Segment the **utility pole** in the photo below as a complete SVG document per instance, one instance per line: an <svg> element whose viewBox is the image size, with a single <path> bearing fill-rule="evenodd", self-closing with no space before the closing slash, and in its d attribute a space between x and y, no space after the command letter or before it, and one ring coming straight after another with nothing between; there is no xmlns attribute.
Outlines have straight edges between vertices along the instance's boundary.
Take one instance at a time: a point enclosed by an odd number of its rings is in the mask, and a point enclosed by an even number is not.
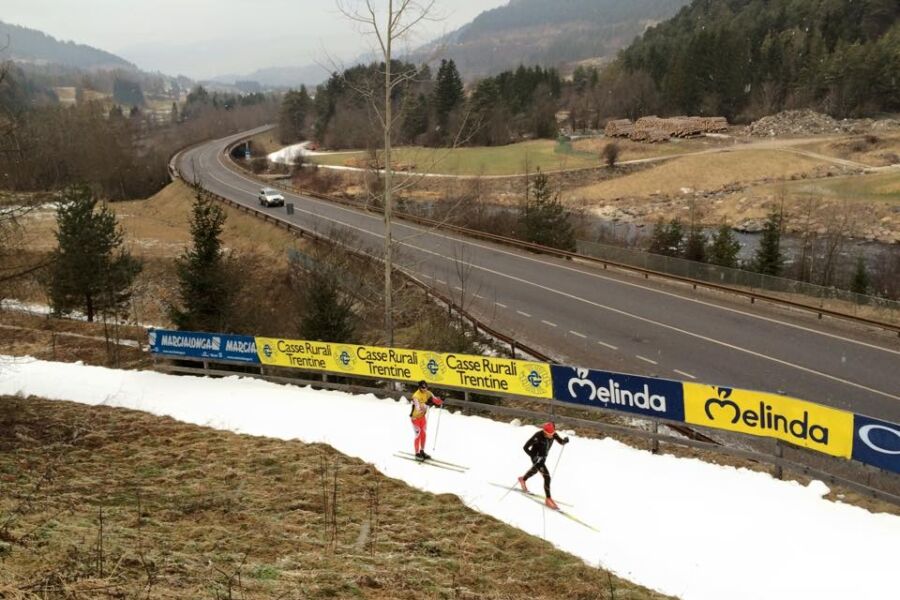
<svg viewBox="0 0 900 600"><path fill-rule="evenodd" d="M394 16L393 7L393 0L388 0L388 27L385 47L385 104L384 127L384 180L385 262L385 310L384 323L388 347L394 347L394 333L392 299L393 242L392 237L392 225L393 183L391 154L392 146L392 125L393 127L391 96L392 88L391 71Z"/></svg>

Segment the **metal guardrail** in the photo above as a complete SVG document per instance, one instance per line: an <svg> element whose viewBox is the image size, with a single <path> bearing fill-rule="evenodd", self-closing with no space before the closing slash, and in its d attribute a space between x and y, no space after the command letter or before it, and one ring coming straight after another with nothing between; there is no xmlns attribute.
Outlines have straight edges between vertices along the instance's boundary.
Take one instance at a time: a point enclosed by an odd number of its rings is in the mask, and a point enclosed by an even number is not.
<svg viewBox="0 0 900 600"><path fill-rule="evenodd" d="M814 477L859 493L900 506L900 496L782 457L782 443L775 443L772 455L718 444L712 441L669 435L655 427L649 431L595 420L558 414L555 408L574 408L558 401L544 401L548 406L547 412L469 401L467 392L464 399L455 398L449 395L444 398L446 405L472 412L482 412L540 422L552 418L557 424L584 429L603 434L614 434L648 441L650 451L658 454L661 444L670 444L687 448L712 451L772 466L771 474L778 479L782 479L786 470L800 475ZM258 373L250 372L246 363L231 363L179 357L178 362L202 362L203 366L197 367L169 364L156 364L157 370L170 373L223 377L244 376L283 384L306 385L316 388L343 391L354 393L370 393L383 398L399 399L405 395L392 388L379 387L373 381L382 381L371 377L356 376L352 378L372 380L374 385L346 384L329 380L327 375L319 373L315 380L310 372L292 378L268 373L276 368L261 366ZM609 414L620 414L601 407L576 407L584 411ZM228 370L224 368L214 368L217 364L241 366L241 371ZM675 423L659 420L656 424L672 428ZM860 465L860 468L871 470L875 468Z"/></svg>

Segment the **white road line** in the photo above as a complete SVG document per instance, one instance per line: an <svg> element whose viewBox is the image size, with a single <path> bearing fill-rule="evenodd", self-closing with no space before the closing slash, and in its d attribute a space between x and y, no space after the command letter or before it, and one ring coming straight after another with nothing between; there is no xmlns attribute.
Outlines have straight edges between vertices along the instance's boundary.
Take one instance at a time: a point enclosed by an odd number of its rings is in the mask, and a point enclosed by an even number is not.
<svg viewBox="0 0 900 600"><path fill-rule="evenodd" d="M892 399L900 401L900 395L886 392L800 365L700 334L612 307L556 289L485 267L476 265L472 267L490 274L533 287L592 306L685 335L779 364ZM380 238L379 234L371 232L360 227L346 223L335 218L326 219L365 234ZM815 333L860 344L891 353L900 354L900 352L891 350L820 332L809 330ZM504 253L520 258L585 274L592 275L570 267L561 266L506 252ZM408 246L421 252L446 260L445 256L425 248L417 248L399 241L400 245ZM210 173L211 178L226 186L236 190L246 195L252 196L254 194L223 181ZM233 172L226 168L219 157L220 165L230 173L245 181L255 185L253 180ZM329 203L321 203L337 208L351 214L358 215L360 213ZM295 211L322 218L320 214L295 207ZM750 316L756 316L747 313L710 304L710 306ZM675 294L664 292L659 292L683 299ZM773 322L781 323L775 319L762 318ZM638 287L643 287L636 284L626 283ZM449 240L454 240L446 236L441 236ZM644 288L654 292L652 288ZM490 250L498 251L495 247ZM597 276L604 279L613 279ZM498 303L498 306L507 307ZM481 247L488 247L472 244ZM702 304L707 303L696 301ZM375 220L374 216L370 218Z"/></svg>
<svg viewBox="0 0 900 600"><path fill-rule="evenodd" d="M447 283L446 281L439 279L434 280L439 284L444 285Z"/></svg>
<svg viewBox="0 0 900 600"><path fill-rule="evenodd" d="M421 277L429 279L433 279L433 277L429 275L425 274L422 274Z"/></svg>
<svg viewBox="0 0 900 600"><path fill-rule="evenodd" d="M576 331L570 330L569 333L575 336L579 337L583 339L586 339L587 337L586 335Z"/></svg>
<svg viewBox="0 0 900 600"><path fill-rule="evenodd" d="M544 320L542 320L542 323L551 327L557 327L557 324Z"/></svg>
<svg viewBox="0 0 900 600"><path fill-rule="evenodd" d="M659 363L658 362L640 355L635 355L636 357L637 358L641 360L654 365L658 365Z"/></svg>
<svg viewBox="0 0 900 600"><path fill-rule="evenodd" d="M673 372L693 380L697 379L698 378L691 374L677 369L673 369Z"/></svg>
<svg viewBox="0 0 900 600"><path fill-rule="evenodd" d="M496 306L501 307L499 308L507 309L508 307L508 306L504 304L499 302L495 302Z"/></svg>
<svg viewBox="0 0 900 600"><path fill-rule="evenodd" d="M474 294L474 297L480 299L484 299L485 297L479 294Z"/></svg>
<svg viewBox="0 0 900 600"><path fill-rule="evenodd" d="M610 349L616 351L619 349L618 347L604 342L602 341L597 341L598 344L605 347Z"/></svg>
<svg viewBox="0 0 900 600"><path fill-rule="evenodd" d="M518 310L517 309L516 313L527 318L532 318L530 317L533 316L528 313Z"/></svg>
<svg viewBox="0 0 900 600"><path fill-rule="evenodd" d="M462 291L462 288L459 286L454 286L454 289L460 291Z"/></svg>

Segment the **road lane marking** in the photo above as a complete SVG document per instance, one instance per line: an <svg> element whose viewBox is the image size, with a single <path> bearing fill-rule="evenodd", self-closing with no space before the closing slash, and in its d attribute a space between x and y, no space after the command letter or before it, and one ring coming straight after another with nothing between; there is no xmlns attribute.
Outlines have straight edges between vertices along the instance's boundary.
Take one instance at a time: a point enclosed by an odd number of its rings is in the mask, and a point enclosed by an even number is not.
<svg viewBox="0 0 900 600"><path fill-rule="evenodd" d="M658 362L640 355L635 355L636 357L637 358L641 360L654 365L658 365L659 363Z"/></svg>
<svg viewBox="0 0 900 600"><path fill-rule="evenodd" d="M691 374L677 369L673 369L673 372L693 380L697 379L698 378Z"/></svg>
<svg viewBox="0 0 900 600"><path fill-rule="evenodd" d="M439 279L434 280L439 284L444 285L447 283L446 281Z"/></svg>
<svg viewBox="0 0 900 600"><path fill-rule="evenodd" d="M550 322L551 321L542 320L542 323L551 327L557 327L557 324Z"/></svg>
<svg viewBox="0 0 900 600"><path fill-rule="evenodd" d="M601 309L686 335L704 341L827 379L895 400L900 400L900 396L851 381L820 371L706 336L606 305L486 267L472 264L472 267L490 274L533 287ZM323 217L317 213L296 207L295 211L333 222L377 238L383 237L378 234L334 218ZM332 203L305 198L294 194L289 194L307 202L329 206L357 216L369 216L357 211L353 211ZM808 330L815 333L860 344L891 353L900 354L899 352L821 332ZM593 275L576 269L536 260L500 250L509 255L539 263L585 274ZM445 256L426 248L419 248L399 241L399 244L439 258L443 260L450 260ZM252 197L253 193L234 186L210 174L211 178L226 186ZM220 165L230 174L255 185L254 181L236 173L224 166L219 158ZM753 315L691 299L696 302L742 314ZM495 251L497 249L475 244L471 245ZM660 292L683 300L685 299L669 292ZM435 234L448 240L460 241L440 234ZM774 319L762 318L764 320L781 323ZM627 286L644 287L626 282ZM650 288L643 288L652 291L657 291ZM600 277L614 281L610 278Z"/></svg>
<svg viewBox="0 0 900 600"><path fill-rule="evenodd" d="M612 350L617 351L619 348L616 346L606 343L602 341L597 341L597 345L598 344Z"/></svg>
<svg viewBox="0 0 900 600"><path fill-rule="evenodd" d="M587 337L586 335L576 331L570 330L569 333L578 337L583 338L581 339L586 339Z"/></svg>
<svg viewBox="0 0 900 600"><path fill-rule="evenodd" d="M532 315L528 313L524 312L520 310L517 310L516 313L527 318L531 318Z"/></svg>
<svg viewBox="0 0 900 600"><path fill-rule="evenodd" d="M499 302L495 302L496 306L501 307L499 308L507 309L508 307L508 306L504 304Z"/></svg>

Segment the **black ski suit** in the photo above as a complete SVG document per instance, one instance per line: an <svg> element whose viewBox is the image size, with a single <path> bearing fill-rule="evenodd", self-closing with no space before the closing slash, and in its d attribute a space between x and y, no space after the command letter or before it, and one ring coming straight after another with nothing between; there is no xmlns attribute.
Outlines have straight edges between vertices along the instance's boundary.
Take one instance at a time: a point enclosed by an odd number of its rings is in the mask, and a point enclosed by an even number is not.
<svg viewBox="0 0 900 600"><path fill-rule="evenodd" d="M543 431L539 431L528 440L524 446L524 450L530 457L533 465L529 471L523 476L523 480L527 480L538 472L540 472L544 480L544 490L547 498L551 498L550 484L551 478L550 474L546 466L546 461L550 448L555 440L564 445L569 442L568 438L561 438L558 434L554 433L552 437L547 437Z"/></svg>

